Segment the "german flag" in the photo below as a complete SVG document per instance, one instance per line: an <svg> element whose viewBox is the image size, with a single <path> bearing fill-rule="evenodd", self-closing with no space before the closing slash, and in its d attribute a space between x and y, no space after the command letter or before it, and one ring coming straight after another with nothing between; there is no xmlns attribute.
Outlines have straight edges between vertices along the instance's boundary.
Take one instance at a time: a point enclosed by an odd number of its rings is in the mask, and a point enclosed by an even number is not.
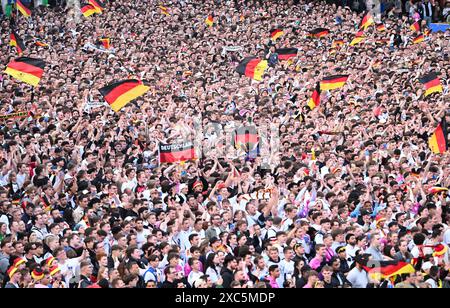
<svg viewBox="0 0 450 308"><path fill-rule="evenodd" d="M209 15L205 20L205 23L210 27L213 25L214 21L214 20L213 16Z"/></svg>
<svg viewBox="0 0 450 308"><path fill-rule="evenodd" d="M369 11L363 18L360 24L359 28L362 29L366 30L370 25L374 24L374 21Z"/></svg>
<svg viewBox="0 0 450 308"><path fill-rule="evenodd" d="M110 49L111 45L110 44L110 38L100 38L99 40L105 49Z"/></svg>
<svg viewBox="0 0 450 308"><path fill-rule="evenodd" d="M373 267L363 266L363 267L368 273L371 278L376 280L387 279L396 275L406 274L415 272L414 267L410 263L398 261L377 261L379 262L378 266Z"/></svg>
<svg viewBox="0 0 450 308"><path fill-rule="evenodd" d="M387 45L389 43L389 39L378 39L374 42L378 45Z"/></svg>
<svg viewBox="0 0 450 308"><path fill-rule="evenodd" d="M425 29L424 31L424 35L427 36L429 36L431 33L431 29Z"/></svg>
<svg viewBox="0 0 450 308"><path fill-rule="evenodd" d="M312 110L320 104L320 94L321 96L320 82L317 82L316 86L310 99L307 104L310 108Z"/></svg>
<svg viewBox="0 0 450 308"><path fill-rule="evenodd" d="M336 54L337 51L336 48L330 48L329 51L330 56L331 55Z"/></svg>
<svg viewBox="0 0 450 308"><path fill-rule="evenodd" d="M274 51L278 54L278 58L281 60L287 60L293 57L296 57L298 52L298 49L296 48L279 48L281 49L277 49Z"/></svg>
<svg viewBox="0 0 450 308"><path fill-rule="evenodd" d="M420 32L420 25L418 21L417 21L411 25L410 28L411 30L416 32Z"/></svg>
<svg viewBox="0 0 450 308"><path fill-rule="evenodd" d="M425 35L421 34L419 35L415 38L413 39L413 43L415 44L420 43L424 41L424 36Z"/></svg>
<svg viewBox="0 0 450 308"><path fill-rule="evenodd" d="M16 5L18 10L23 16L27 17L27 18L31 16L31 10L26 7L20 0L16 0Z"/></svg>
<svg viewBox="0 0 450 308"><path fill-rule="evenodd" d="M9 63L5 71L5 73L17 79L33 86L37 86L43 75L45 66L45 62L39 59L24 57L16 58L16 59Z"/></svg>
<svg viewBox="0 0 450 308"><path fill-rule="evenodd" d="M434 187L430 187L428 191L429 194L436 194L444 191L448 191L449 189L445 187L433 186Z"/></svg>
<svg viewBox="0 0 450 308"><path fill-rule="evenodd" d="M309 37L321 38L324 37L330 33L330 30L325 28L318 28L311 30L309 33Z"/></svg>
<svg viewBox="0 0 450 308"><path fill-rule="evenodd" d="M11 35L10 33L10 46L16 47L17 53L21 56L26 48L22 40L17 34L15 31L12 31Z"/></svg>
<svg viewBox="0 0 450 308"><path fill-rule="evenodd" d="M363 37L364 36L364 32L365 31L362 30L358 31L355 35L355 37Z"/></svg>
<svg viewBox="0 0 450 308"><path fill-rule="evenodd" d="M161 11L161 13L167 16L171 15L170 14L167 7L161 6L160 4L159 8Z"/></svg>
<svg viewBox="0 0 450 308"><path fill-rule="evenodd" d="M419 79L419 80L425 87L426 88L425 97L433 93L441 93L443 92L443 88L441 83L439 79L435 73L433 72L432 72L428 74Z"/></svg>
<svg viewBox="0 0 450 308"><path fill-rule="evenodd" d="M235 130L233 138L234 145L236 148L240 148L245 150L247 152L253 150L258 143L259 142L259 138L256 127L254 126L242 126Z"/></svg>
<svg viewBox="0 0 450 308"><path fill-rule="evenodd" d="M337 40L333 41L331 48L336 48L344 45L344 40Z"/></svg>
<svg viewBox="0 0 450 308"><path fill-rule="evenodd" d="M96 13L96 9L91 5L87 5L81 8L81 13L82 11L83 16L88 17Z"/></svg>
<svg viewBox="0 0 450 308"><path fill-rule="evenodd" d="M195 149L192 142L184 142L186 143L172 144L159 144L159 159L160 163L171 163L187 161L196 159Z"/></svg>
<svg viewBox="0 0 450 308"><path fill-rule="evenodd" d="M376 29L381 32L385 31L386 29L384 24L382 23L376 25Z"/></svg>
<svg viewBox="0 0 450 308"><path fill-rule="evenodd" d="M133 79L128 79L111 84L99 89L99 91L107 102L116 113L127 104L131 101L137 98L146 93L149 89L149 87L144 85L141 81Z"/></svg>
<svg viewBox="0 0 450 308"><path fill-rule="evenodd" d="M358 44L366 38L364 37L355 37L350 43L349 45L352 46L354 46Z"/></svg>
<svg viewBox="0 0 450 308"><path fill-rule="evenodd" d="M344 86L349 76L350 75L332 75L334 76L330 76L323 78L323 79L320 83L320 89L324 91L329 90L338 89Z"/></svg>
<svg viewBox="0 0 450 308"><path fill-rule="evenodd" d="M94 7L96 13L101 14L105 7L103 3L100 2L100 0L88 0L88 3L92 6Z"/></svg>
<svg viewBox="0 0 450 308"><path fill-rule="evenodd" d="M260 81L261 81L266 68L268 67L268 63L267 60L261 60L257 58L253 57L247 57L237 66L236 70L239 74L244 75L255 80Z"/></svg>
<svg viewBox="0 0 450 308"><path fill-rule="evenodd" d="M280 29L274 29L270 31L270 35L273 42L274 41L276 40L284 34L284 32Z"/></svg>
<svg viewBox="0 0 450 308"><path fill-rule="evenodd" d="M436 129L432 135L428 140L429 146L433 153L437 154L441 154L445 153L448 149L449 144L448 139L448 133L447 124L445 120L445 118L443 118L441 122Z"/></svg>
<svg viewBox="0 0 450 308"><path fill-rule="evenodd" d="M36 41L34 44L37 46L42 47L49 47L49 45L45 43L40 41Z"/></svg>

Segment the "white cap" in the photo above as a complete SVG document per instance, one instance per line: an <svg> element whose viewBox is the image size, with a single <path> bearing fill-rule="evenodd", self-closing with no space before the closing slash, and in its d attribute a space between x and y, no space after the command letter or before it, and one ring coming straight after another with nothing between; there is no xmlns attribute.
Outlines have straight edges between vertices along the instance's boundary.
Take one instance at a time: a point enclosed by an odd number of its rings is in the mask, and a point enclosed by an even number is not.
<svg viewBox="0 0 450 308"><path fill-rule="evenodd" d="M432 266L432 263L428 261L428 262L423 263L422 268L422 270L427 271L425 270L429 270Z"/></svg>

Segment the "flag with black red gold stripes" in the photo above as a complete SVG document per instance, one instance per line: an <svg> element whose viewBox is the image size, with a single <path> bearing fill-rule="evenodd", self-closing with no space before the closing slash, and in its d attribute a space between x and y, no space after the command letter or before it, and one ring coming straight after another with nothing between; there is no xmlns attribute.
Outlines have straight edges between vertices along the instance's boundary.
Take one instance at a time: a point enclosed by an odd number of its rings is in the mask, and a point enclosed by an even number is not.
<svg viewBox="0 0 450 308"><path fill-rule="evenodd" d="M111 107L115 112L117 112L131 101L141 96L147 92L150 88L142 83L142 81L137 80L133 79L129 79L113 83L104 87L99 90L102 95L106 101Z"/></svg>
<svg viewBox="0 0 450 308"><path fill-rule="evenodd" d="M45 66L45 62L40 59L31 58L27 57L21 57L16 59L9 63L5 71L5 73L17 79L33 86L37 86L39 83L43 75Z"/></svg>

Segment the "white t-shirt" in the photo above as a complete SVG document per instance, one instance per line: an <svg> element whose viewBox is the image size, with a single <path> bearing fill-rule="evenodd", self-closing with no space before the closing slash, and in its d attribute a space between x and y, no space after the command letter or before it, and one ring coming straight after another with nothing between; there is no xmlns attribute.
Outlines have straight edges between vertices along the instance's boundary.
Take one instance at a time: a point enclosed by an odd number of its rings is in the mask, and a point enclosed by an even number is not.
<svg viewBox="0 0 450 308"><path fill-rule="evenodd" d="M149 235L150 235L150 231L148 229L144 229L140 232L136 232L138 233L136 235L138 248L141 248L144 243L146 242L148 234Z"/></svg>

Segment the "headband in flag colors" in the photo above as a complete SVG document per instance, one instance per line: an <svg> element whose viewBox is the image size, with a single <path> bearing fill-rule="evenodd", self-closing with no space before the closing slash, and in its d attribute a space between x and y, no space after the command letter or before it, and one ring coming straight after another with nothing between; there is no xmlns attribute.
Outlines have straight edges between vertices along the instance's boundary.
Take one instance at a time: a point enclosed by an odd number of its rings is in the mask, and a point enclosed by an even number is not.
<svg viewBox="0 0 450 308"><path fill-rule="evenodd" d="M428 191L429 194L434 194L445 191L448 191L449 189L445 187L433 186L434 187L430 187Z"/></svg>
<svg viewBox="0 0 450 308"><path fill-rule="evenodd" d="M96 8L91 5L87 5L81 8L81 13L82 11L83 16L88 17L96 13Z"/></svg>
<svg viewBox="0 0 450 308"><path fill-rule="evenodd" d="M344 86L346 82L349 77L349 75L332 75L334 76L330 76L323 78L323 79L320 83L320 89L323 91L329 90L338 89Z"/></svg>
<svg viewBox="0 0 450 308"><path fill-rule="evenodd" d="M38 85L43 75L45 66L45 62L39 59L25 57L21 57L16 59L9 63L5 71L5 73L21 81L34 86Z"/></svg>
<svg viewBox="0 0 450 308"><path fill-rule="evenodd" d="M371 278L376 280L387 279L393 276L398 275L405 274L414 273L415 271L414 267L410 263L399 261L377 261L379 262L378 266L372 267L362 266L368 273Z"/></svg>
<svg viewBox="0 0 450 308"><path fill-rule="evenodd" d="M297 56L298 50L297 48L279 48L281 49L276 49L275 51L278 55L279 60L287 60L289 59Z"/></svg>
<svg viewBox="0 0 450 308"><path fill-rule="evenodd" d="M56 275L57 273L61 271L61 269L56 265L49 268L50 275L52 276L52 277Z"/></svg>
<svg viewBox="0 0 450 308"><path fill-rule="evenodd" d="M159 157L160 163L171 163L187 161L196 159L195 149L192 142L186 142L178 144L159 144Z"/></svg>
<svg viewBox="0 0 450 308"><path fill-rule="evenodd" d="M330 30L325 28L317 28L313 30L312 29L309 33L309 36L312 37L320 38L325 36L329 34L330 32Z"/></svg>
<svg viewBox="0 0 450 308"><path fill-rule="evenodd" d="M102 3L98 0L88 0L88 3L92 6L94 7L96 13L101 14L105 7L103 3Z"/></svg>
<svg viewBox="0 0 450 308"><path fill-rule="evenodd" d="M370 25L374 24L374 21L370 13L367 13L363 18L360 24L360 27L358 28L366 30Z"/></svg>
<svg viewBox="0 0 450 308"><path fill-rule="evenodd" d="M32 278L37 281L38 281L44 278L44 273L41 269L37 268L39 269L34 269L31 274Z"/></svg>
<svg viewBox="0 0 450 308"><path fill-rule="evenodd" d="M431 136L428 141L429 146L432 152L436 154L441 154L445 153L448 149L449 148L448 133L448 127L444 117L441 122Z"/></svg>
<svg viewBox="0 0 450 308"><path fill-rule="evenodd" d="M167 16L171 14L168 12L168 8L161 5L160 4L159 8L161 11L161 13Z"/></svg>
<svg viewBox="0 0 450 308"><path fill-rule="evenodd" d="M141 81L133 79L129 79L111 84L99 89L100 92L106 101L116 113L127 104L131 101L141 96L147 92L150 88L144 85Z"/></svg>
<svg viewBox="0 0 450 308"><path fill-rule="evenodd" d="M425 95L425 97L433 93L441 93L443 92L443 88L441 83L439 79L435 73L433 72L432 72L428 74L419 79L420 83L424 84L426 90Z"/></svg>
<svg viewBox="0 0 450 308"><path fill-rule="evenodd" d="M320 82L317 82L316 86L310 99L307 104L310 109L312 110L320 104L320 94L321 96Z"/></svg>
<svg viewBox="0 0 450 308"><path fill-rule="evenodd" d="M274 41L283 35L285 33L280 29L274 29L270 31L270 35L272 40Z"/></svg>
<svg viewBox="0 0 450 308"><path fill-rule="evenodd" d="M13 266L12 266L8 269L7 273L9 278L11 279L18 270L19 269Z"/></svg>
<svg viewBox="0 0 450 308"><path fill-rule="evenodd" d="M336 40L334 41L333 42L331 48L336 48L341 46L344 45L344 40Z"/></svg>
<svg viewBox="0 0 450 308"><path fill-rule="evenodd" d="M411 30L416 32L420 32L420 25L418 21L417 21L411 25L410 28Z"/></svg>
<svg viewBox="0 0 450 308"><path fill-rule="evenodd" d="M209 15L205 20L205 23L210 27L213 25L214 21L213 16Z"/></svg>
<svg viewBox="0 0 450 308"><path fill-rule="evenodd" d="M246 151L247 152L252 151L259 142L259 138L256 127L254 126L242 126L235 130L233 138L233 143L236 148L240 148Z"/></svg>
<svg viewBox="0 0 450 308"><path fill-rule="evenodd" d="M354 46L358 44L364 40L366 38L362 36L363 37L356 37L351 41L349 45L352 46Z"/></svg>
<svg viewBox="0 0 450 308"><path fill-rule="evenodd" d="M384 24L382 23L376 25L376 29L381 32L385 31L386 29Z"/></svg>
<svg viewBox="0 0 450 308"><path fill-rule="evenodd" d="M31 10L26 7L20 0L16 0L16 4L18 11L20 11L21 14L26 17L30 17L31 15Z"/></svg>
<svg viewBox="0 0 450 308"><path fill-rule="evenodd" d="M239 74L244 75L255 80L260 81L261 81L266 68L268 67L268 63L267 60L261 60L257 58L253 57L247 57L237 66L236 70Z"/></svg>
<svg viewBox="0 0 450 308"><path fill-rule="evenodd" d="M10 36L10 46L12 46L16 47L17 53L21 56L26 48L22 40L17 34L15 31L12 31L11 35Z"/></svg>
<svg viewBox="0 0 450 308"><path fill-rule="evenodd" d="M110 38L100 38L99 40L102 44L105 49L110 49L111 45L110 44Z"/></svg>
<svg viewBox="0 0 450 308"><path fill-rule="evenodd" d="M424 41L424 36L425 35L421 34L420 35L415 38L414 37L413 43L415 44L420 43Z"/></svg>

